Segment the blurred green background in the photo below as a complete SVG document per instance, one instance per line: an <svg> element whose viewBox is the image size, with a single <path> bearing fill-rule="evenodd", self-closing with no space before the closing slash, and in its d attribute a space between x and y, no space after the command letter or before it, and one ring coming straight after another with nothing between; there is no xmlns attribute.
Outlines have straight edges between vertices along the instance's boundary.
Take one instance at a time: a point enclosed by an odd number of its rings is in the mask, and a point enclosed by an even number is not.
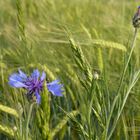
<svg viewBox="0 0 140 140"><path fill-rule="evenodd" d="M18 91L10 88L8 84L8 78L11 73L15 72L19 68L28 73L33 69L37 68L42 71L43 69L47 74L47 81L59 78L65 86L64 98L59 99L52 96L52 120L52 126L56 125L58 120L65 114L61 112L57 105L61 107L68 112L78 108L79 100L78 95L84 93L85 91L79 81L77 76L82 77L83 75L75 63L67 34L67 29L76 43L80 45L84 55L92 70L92 73L95 69L100 73L100 77L102 80L103 71L105 71L106 79L112 100L116 91L124 64L132 39L134 31L132 24L132 18L140 3L138 0L61 0L5 0L1 0L0 3L0 98L1 104L7 105L16 109L16 104L19 97L15 97ZM126 104L122 117L112 140L127 139L139 139L138 134L139 136L140 108L140 101L139 103L140 96L139 81L131 92L130 96ZM134 71L139 69L140 65L140 34L138 33L136 46L132 57L133 59L127 75L131 75ZM73 132L69 130L69 125L64 130L63 136L57 136L57 139L83 139L77 135L79 132L75 131ZM127 52L112 45L105 45L101 43L93 43L94 40L99 40L117 43L124 46ZM0 121L6 125L9 125L9 117L3 117L6 116L2 112L0 116ZM126 126L124 132L121 133L122 126ZM1 139L6 139L6 136L1 134ZM127 76L125 83L129 83ZM123 136L120 135L125 135L125 139Z"/></svg>

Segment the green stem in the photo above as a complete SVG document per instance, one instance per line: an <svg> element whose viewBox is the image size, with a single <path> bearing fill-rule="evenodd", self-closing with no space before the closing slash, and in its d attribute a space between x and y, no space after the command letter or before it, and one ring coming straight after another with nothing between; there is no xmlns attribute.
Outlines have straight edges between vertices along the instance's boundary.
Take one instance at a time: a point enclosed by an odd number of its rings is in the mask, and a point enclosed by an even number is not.
<svg viewBox="0 0 140 140"><path fill-rule="evenodd" d="M28 115L26 126L26 140L28 140L29 126L28 128L30 120L32 111L33 109L33 105L36 103L32 103L30 106L29 110Z"/></svg>
<svg viewBox="0 0 140 140"><path fill-rule="evenodd" d="M92 138L92 134L91 131L92 133L91 128L91 113L92 109L93 101L95 95L93 94L92 94L95 89L96 85L96 82L93 76L92 80L89 94L89 97L91 97L91 100L89 99L90 100L88 104L87 105L89 106L89 110L87 110L87 120L88 126L89 140L93 139ZM88 101L87 100L87 102L88 102Z"/></svg>
<svg viewBox="0 0 140 140"><path fill-rule="evenodd" d="M21 139L23 134L22 133L23 130L22 129L22 118L20 116L20 137Z"/></svg>
<svg viewBox="0 0 140 140"><path fill-rule="evenodd" d="M116 121L114 123L112 128L108 137L108 139L110 139L114 131L117 124L117 120L118 121L120 116L122 112L126 102L131 90L134 86L136 83L136 81L140 78L136 78L138 79L133 83L134 84L130 86L123 101L123 103L118 114L117 115ZM138 73L139 76L140 72L140 70Z"/></svg>
<svg viewBox="0 0 140 140"><path fill-rule="evenodd" d="M109 115L107 123L106 132L105 138L109 140L110 138L109 136L109 139L107 135L109 127L111 118L114 110L115 106L120 94L119 94L121 90L122 85L124 78L124 77L126 73L126 71L128 67L130 61L134 48L137 35L137 28L135 28L135 31L133 39L131 46L131 48L129 56L126 64L123 71L120 82L117 92L117 94L114 100L112 105L110 114Z"/></svg>

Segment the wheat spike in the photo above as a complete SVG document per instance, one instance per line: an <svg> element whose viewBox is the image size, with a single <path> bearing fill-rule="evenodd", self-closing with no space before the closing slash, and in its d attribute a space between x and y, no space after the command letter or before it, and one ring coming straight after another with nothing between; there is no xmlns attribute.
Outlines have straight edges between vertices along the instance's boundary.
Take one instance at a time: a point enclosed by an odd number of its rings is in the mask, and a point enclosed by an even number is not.
<svg viewBox="0 0 140 140"><path fill-rule="evenodd" d="M96 45L98 45L103 48L112 48L121 50L125 52L126 52L127 49L126 48L124 45L114 42L102 40L100 39L96 39L98 40L92 40L92 43Z"/></svg>
<svg viewBox="0 0 140 140"><path fill-rule="evenodd" d="M91 69L89 64L84 56L84 55L80 46L76 44L74 40L72 39L74 38L70 38L69 40L71 45L72 50L74 54L75 60L77 64L82 70L87 77L90 82L92 81L92 76Z"/></svg>
<svg viewBox="0 0 140 140"><path fill-rule="evenodd" d="M7 135L11 136L9 137L14 137L14 130L11 128L7 126L3 125L0 124L0 131L6 134Z"/></svg>
<svg viewBox="0 0 140 140"><path fill-rule="evenodd" d="M0 111L2 111L6 113L10 114L16 117L20 117L19 116L16 110L12 108L8 107L4 105L1 105L0 103Z"/></svg>

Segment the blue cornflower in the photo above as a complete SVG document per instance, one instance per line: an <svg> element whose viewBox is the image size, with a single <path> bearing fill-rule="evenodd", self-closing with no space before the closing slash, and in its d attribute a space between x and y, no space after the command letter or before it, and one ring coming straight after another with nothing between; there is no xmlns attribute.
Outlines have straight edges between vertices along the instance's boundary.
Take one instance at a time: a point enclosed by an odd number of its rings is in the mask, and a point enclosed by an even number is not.
<svg viewBox="0 0 140 140"><path fill-rule="evenodd" d="M20 70L17 71L20 73L15 73L10 76L9 79L9 85L13 87L20 88L24 88L28 91L27 94L28 99L33 99L34 95L36 98L36 100L38 104L40 103L41 99L41 98L40 94L43 89L44 82L46 78L46 76L45 72L42 72L42 73L41 77L40 74L38 70L36 70L38 69L34 70L32 74L30 75L32 76L27 76L25 73ZM58 80L54 80L53 82L47 83L47 85L48 91L49 91L54 95L58 96L62 96L63 94L62 95L63 89L62 91L63 85L59 83L61 82Z"/></svg>

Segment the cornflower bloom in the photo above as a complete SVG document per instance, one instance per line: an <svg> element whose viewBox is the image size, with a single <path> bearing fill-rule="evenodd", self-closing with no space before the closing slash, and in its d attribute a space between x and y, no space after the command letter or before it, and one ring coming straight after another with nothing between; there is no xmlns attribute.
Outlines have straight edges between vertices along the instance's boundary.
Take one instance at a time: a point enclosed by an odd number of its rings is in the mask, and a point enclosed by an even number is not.
<svg viewBox="0 0 140 140"><path fill-rule="evenodd" d="M32 98L36 97L36 102L39 104L41 100L41 98L40 94L43 89L43 86L46 79L46 75L43 71L41 76L40 73L37 69L35 70L34 70L32 74L30 75L32 76L27 76L25 73L20 70L17 71L20 73L15 73L10 76L9 79L9 85L16 88L23 88L27 90L27 98L30 99L34 99ZM46 84L48 91L50 91L53 95L58 96L63 96L62 91L63 93L63 85L59 83L61 82L59 80L55 80L51 82Z"/></svg>

